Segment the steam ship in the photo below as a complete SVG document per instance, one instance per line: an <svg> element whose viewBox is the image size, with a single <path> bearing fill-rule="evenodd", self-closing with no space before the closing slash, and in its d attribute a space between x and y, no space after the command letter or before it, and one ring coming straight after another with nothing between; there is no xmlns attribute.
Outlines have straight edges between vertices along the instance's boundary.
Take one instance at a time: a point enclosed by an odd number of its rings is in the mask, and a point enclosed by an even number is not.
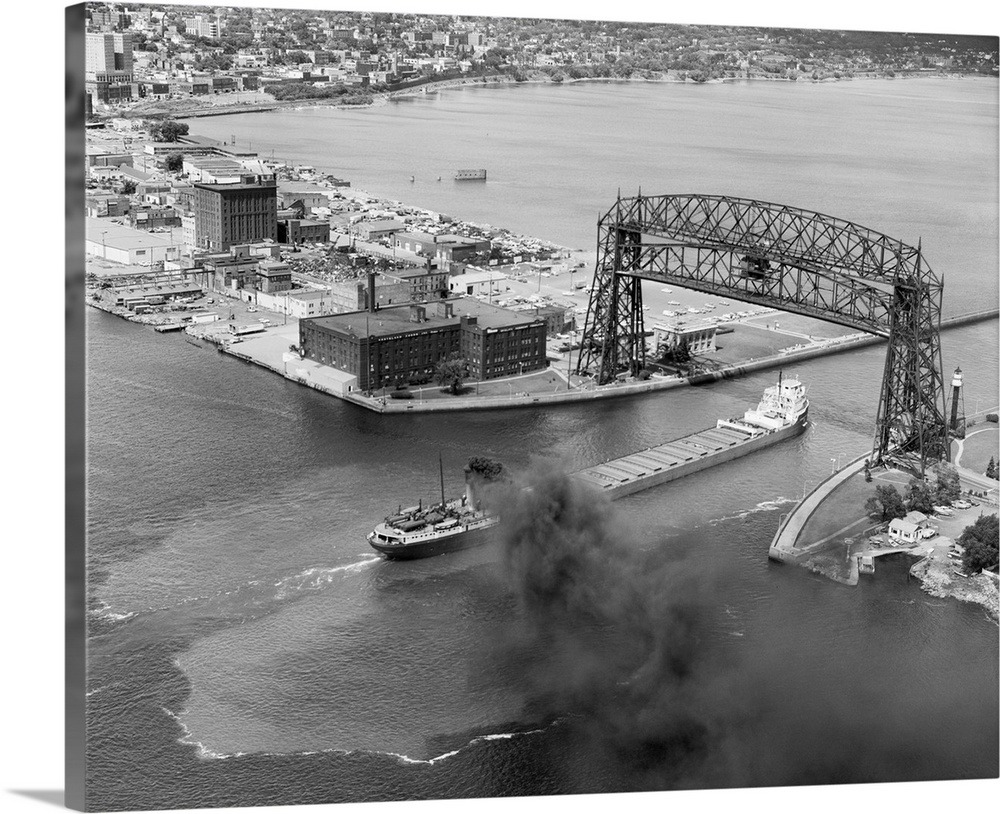
<svg viewBox="0 0 1000 814"><path fill-rule="evenodd" d="M465 470L467 492L459 498L449 500L445 498L442 466L441 473L441 502L424 508L421 501L417 506L399 510L377 525L366 537L370 545L389 559L419 559L469 548L488 543L492 536L492 530L500 521L500 517L479 507L473 485L480 479L487 481L495 478L480 476L471 463Z"/></svg>
<svg viewBox="0 0 1000 814"><path fill-rule="evenodd" d="M797 378L784 378L780 373L777 385L766 388L756 408L746 410L742 416L718 420L714 427L573 473L571 477L594 487L614 500L746 455L802 433L807 425L809 403L804 385ZM466 493L460 499L445 500L442 467L440 503L424 508L422 503L385 518L366 536L370 545L390 559L417 559L473 547L488 542L500 520L499 516L481 508L476 499L475 487L478 483L504 478L502 466L482 459L473 459L466 468Z"/></svg>
<svg viewBox="0 0 1000 814"><path fill-rule="evenodd" d="M573 473L573 477L594 487L614 500L746 455L802 433L807 425L808 403L805 386L796 378L784 378L780 373L777 385L766 388L757 407L746 411L743 416L717 420L716 426L639 452L634 453Z"/></svg>

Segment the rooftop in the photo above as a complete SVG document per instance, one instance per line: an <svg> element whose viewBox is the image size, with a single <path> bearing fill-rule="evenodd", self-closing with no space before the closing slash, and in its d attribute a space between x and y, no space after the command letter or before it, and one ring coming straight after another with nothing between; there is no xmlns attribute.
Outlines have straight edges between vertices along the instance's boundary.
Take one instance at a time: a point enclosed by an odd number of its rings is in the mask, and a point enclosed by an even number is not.
<svg viewBox="0 0 1000 814"><path fill-rule="evenodd" d="M319 326L342 332L354 338L367 335L379 336L443 328L458 325L463 316L476 317L479 327L488 330L508 327L529 325L540 321L532 315L523 315L470 298L457 298L426 303L411 303L380 308L374 312L360 311L314 318L310 320ZM411 307L424 307L425 319L419 323L411 321ZM452 305L452 317L447 317L440 315L438 303L447 303Z"/></svg>
<svg viewBox="0 0 1000 814"><path fill-rule="evenodd" d="M107 219L87 217L86 222L86 239L113 248L126 250L139 248L168 247L176 245L173 240L160 234L137 230L111 222Z"/></svg>

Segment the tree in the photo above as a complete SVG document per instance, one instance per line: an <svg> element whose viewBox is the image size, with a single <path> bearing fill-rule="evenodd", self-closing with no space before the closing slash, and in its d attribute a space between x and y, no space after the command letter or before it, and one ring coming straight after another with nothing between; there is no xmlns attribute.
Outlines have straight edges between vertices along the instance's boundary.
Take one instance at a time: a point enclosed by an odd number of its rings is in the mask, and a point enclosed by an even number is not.
<svg viewBox="0 0 1000 814"><path fill-rule="evenodd" d="M127 179L123 181L121 188L121 193L127 195L131 195L135 193L137 188L137 184L135 180Z"/></svg>
<svg viewBox="0 0 1000 814"><path fill-rule="evenodd" d="M668 364L673 364L682 366L688 364L691 360L691 356L688 342L686 337L682 337L678 343L668 346L661 355L661 361Z"/></svg>
<svg viewBox="0 0 1000 814"><path fill-rule="evenodd" d="M967 570L974 572L996 568L998 564L998 514L980 516L975 523L965 528L957 541L965 548L962 555L963 563Z"/></svg>
<svg viewBox="0 0 1000 814"><path fill-rule="evenodd" d="M169 119L154 125L150 129L151 135L154 141L159 142L176 142L179 136L187 135L189 131L189 126L185 123L180 123Z"/></svg>
<svg viewBox="0 0 1000 814"><path fill-rule="evenodd" d="M902 498L897 489L891 484L881 484L876 486L876 493L865 502L865 510L871 516L878 518L883 522L889 521L893 519L905 517L907 511Z"/></svg>
<svg viewBox="0 0 1000 814"><path fill-rule="evenodd" d="M957 471L953 467L947 466L943 466L938 470L936 486L936 500L945 505L949 505L961 496L961 485Z"/></svg>
<svg viewBox="0 0 1000 814"><path fill-rule="evenodd" d="M461 394L464 380L467 374L467 361L454 351L446 358L438 362L435 373L435 381L453 395Z"/></svg>
<svg viewBox="0 0 1000 814"><path fill-rule="evenodd" d="M167 156L165 163L167 170L171 172L181 172L183 168L183 154L178 152L176 153L172 153Z"/></svg>
<svg viewBox="0 0 1000 814"><path fill-rule="evenodd" d="M986 477L993 479L1000 479L998 476L998 467L994 457L992 455L989 462L985 473Z"/></svg>
<svg viewBox="0 0 1000 814"><path fill-rule="evenodd" d="M906 498L906 506L911 511L918 511L930 515L933 511L935 497L935 493L931 486L925 481L913 477L909 483Z"/></svg>

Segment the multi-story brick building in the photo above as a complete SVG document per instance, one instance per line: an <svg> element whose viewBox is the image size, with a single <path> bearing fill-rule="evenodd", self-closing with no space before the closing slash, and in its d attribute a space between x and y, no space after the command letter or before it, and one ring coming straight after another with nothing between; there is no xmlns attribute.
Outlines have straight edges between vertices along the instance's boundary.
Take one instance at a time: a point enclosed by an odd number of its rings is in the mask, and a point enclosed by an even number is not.
<svg viewBox="0 0 1000 814"><path fill-rule="evenodd" d="M434 258L438 266L445 269L451 268L453 264L468 263L474 260L488 258L491 250L491 240L483 238L474 238L452 234L431 234L420 232L402 231L393 235L393 245L397 248L418 253L424 256Z"/></svg>
<svg viewBox="0 0 1000 814"><path fill-rule="evenodd" d="M260 291L270 294L286 291L292 289L291 268L287 263L270 260L261 260L258 266L255 283L255 287Z"/></svg>
<svg viewBox="0 0 1000 814"><path fill-rule="evenodd" d="M420 301L447 297L449 274L446 270L438 269L430 264L425 267L405 268L396 269L391 272L392 276L406 282L409 288L409 300Z"/></svg>
<svg viewBox="0 0 1000 814"><path fill-rule="evenodd" d="M243 176L241 183L211 184L195 184L195 202L196 236L198 247L214 251L225 251L235 243L249 243L277 239L277 201L275 180L256 176Z"/></svg>
<svg viewBox="0 0 1000 814"><path fill-rule="evenodd" d="M330 236L330 226L329 222L308 219L291 218L278 220L277 227L278 240L282 243L297 245L307 242L324 243L329 242Z"/></svg>
<svg viewBox="0 0 1000 814"><path fill-rule="evenodd" d="M305 357L357 377L357 388L368 391L434 375L437 364L452 354L458 354L466 361L471 379L489 379L545 368L545 324L543 320L515 313L471 299L459 299L428 304L412 304L299 320L300 346Z"/></svg>

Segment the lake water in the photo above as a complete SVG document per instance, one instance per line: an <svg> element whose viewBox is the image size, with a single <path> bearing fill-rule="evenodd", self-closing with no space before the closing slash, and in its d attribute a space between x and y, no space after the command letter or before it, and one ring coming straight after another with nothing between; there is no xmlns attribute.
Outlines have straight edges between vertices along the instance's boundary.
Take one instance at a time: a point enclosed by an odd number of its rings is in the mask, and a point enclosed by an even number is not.
<svg viewBox="0 0 1000 814"><path fill-rule="evenodd" d="M395 506L435 496L440 452L449 494L461 489L461 468L471 455L488 455L535 476L539 495L559 494L562 482L551 461L571 470L692 431L754 404L773 374L592 405L462 415L378 417L208 349L88 309L91 626L88 694L90 806L104 810L957 778L995 776L998 756L997 626L974 606L932 598L907 579L908 560L879 564L879 573L852 589L766 560L779 515L829 471L831 457L861 455L871 444L884 347L802 362L792 370L809 385L811 426L802 437L606 507L577 494L562 495L567 523L538 533L545 546L515 554L502 545L411 563L383 562L365 544L364 533ZM945 313L973 311L997 302L997 108L995 83L967 79L806 85L756 83L701 86L626 84L469 88L425 95L367 110L314 109L191 120L192 130L326 169L375 194L585 249L596 244L596 220L619 192L728 194L786 203L853 221L924 247L926 260L946 278ZM944 333L944 366L966 371L966 401L997 398L998 338L996 321ZM487 184L455 184L454 169L483 166L491 173Z"/></svg>

